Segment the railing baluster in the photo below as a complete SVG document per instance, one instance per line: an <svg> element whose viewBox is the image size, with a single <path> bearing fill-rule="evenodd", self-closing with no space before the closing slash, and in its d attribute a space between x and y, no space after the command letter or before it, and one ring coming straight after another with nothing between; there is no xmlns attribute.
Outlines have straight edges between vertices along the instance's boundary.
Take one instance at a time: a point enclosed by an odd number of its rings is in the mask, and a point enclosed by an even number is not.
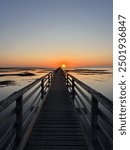
<svg viewBox="0 0 130 150"><path fill-rule="evenodd" d="M75 83L73 78L72 81L72 97L74 103L75 95Z"/></svg>
<svg viewBox="0 0 130 150"><path fill-rule="evenodd" d="M13 138L16 136L16 140L12 140L8 141L8 137L5 142L7 143L6 146L4 144L0 146L1 147L5 146L6 147L7 146L6 150L8 147L12 147L9 145L13 145L15 150L19 145L21 142L23 147L23 145L29 136L28 132L30 132L30 128L29 128L31 123L27 126L25 128L25 121L29 121L26 119L30 119L29 116L32 115L31 117L35 118L36 114L37 112L38 114L38 109L34 109L34 111L33 111L29 108L32 108L33 105L37 99L38 97L39 99L38 95L34 98L37 98L31 102L31 100L29 106L27 103L29 99L34 95L36 94L37 90L41 89L42 90L38 92L40 93L42 98L46 98L44 97L45 93L45 86L46 82L48 86L46 92L47 92L51 83L53 77L53 73L49 73L44 76L38 79L37 79L33 82L22 89L14 93L2 101L0 103L0 113L6 110L7 109L14 103L16 104L15 109L15 111L13 115L9 114L11 115L5 113L5 119L7 120L4 120L4 117L0 118L1 119L0 121L4 121L5 126L7 126L9 122L10 118L16 116L16 119L14 124L12 124L12 128L13 129L9 130L11 135L14 128L16 129L16 133L17 134L13 133L12 138ZM26 113L26 111L30 112L25 115L26 114L22 111L24 110ZM25 93L25 99L23 96ZM35 114L30 114L32 113L34 113ZM10 113L12 112L11 110ZM4 130L6 130L5 128ZM27 104L27 107L26 105ZM16 143L13 143L14 142Z"/></svg>
<svg viewBox="0 0 130 150"><path fill-rule="evenodd" d="M52 84L53 74L51 71L50 77L50 81Z"/></svg>
<svg viewBox="0 0 130 150"><path fill-rule="evenodd" d="M22 139L23 135L23 95L21 95L16 101L16 134L17 144L19 144Z"/></svg>
<svg viewBox="0 0 130 150"><path fill-rule="evenodd" d="M41 81L41 96L43 100L44 97L44 77Z"/></svg>
<svg viewBox="0 0 130 150"><path fill-rule="evenodd" d="M68 81L69 83L68 78L68 74L67 73L66 78L67 88L68 86Z"/></svg>
<svg viewBox="0 0 130 150"><path fill-rule="evenodd" d="M77 103L80 98L81 98L82 102L78 104L80 105L78 107L76 102L74 107L79 108L81 107L81 111L83 109L82 105L86 105L86 106L88 109L88 111L90 107L91 109L90 113L87 113L86 116L88 120L89 120L91 125L86 127L88 128L87 129L85 128L86 133L88 134L90 128L90 132L89 136L91 140L90 142L94 147L95 143L98 145L104 144L104 141L101 139L109 138L105 135L103 138L102 136L103 132L101 130L99 134L98 126L99 126L98 124L100 120L98 120L98 115L100 115L102 114L99 114L99 104L103 105L103 106L112 116L113 109L113 105L112 101L111 101L103 95L89 86L83 83L79 80L71 75L67 73L65 74L66 80L66 84L68 88L68 90L70 85L70 90L69 91L71 94L73 101L76 100ZM112 123L110 119L109 118L104 121L105 120L102 120L105 125L109 124L112 126ZM90 101L90 103L88 102L86 103L87 92L88 93L90 94L92 98ZM106 116L105 114L106 112L102 110L103 115ZM108 133L110 140L112 140L110 133L109 135ZM112 130L112 128L111 129L109 125L108 128L108 129ZM100 139L102 142L101 144L99 141ZM105 132L108 132L106 128ZM76 95L76 94L80 96L79 97L77 96ZM79 115L82 116L83 116L83 114ZM83 119L81 116L81 120ZM86 119L85 116L84 119ZM108 146L110 146L109 143ZM76 88L79 87L81 88ZM70 81L70 84L69 83Z"/></svg>
<svg viewBox="0 0 130 150"><path fill-rule="evenodd" d="M53 73L51 71L51 82L53 78Z"/></svg>
<svg viewBox="0 0 130 150"><path fill-rule="evenodd" d="M92 143L95 143L97 139L96 135L97 137L97 124L98 110L98 103L97 99L95 99L92 95L91 106L91 134L92 138L91 136L92 140Z"/></svg>
<svg viewBox="0 0 130 150"><path fill-rule="evenodd" d="M48 76L48 89L50 86L50 73Z"/></svg>

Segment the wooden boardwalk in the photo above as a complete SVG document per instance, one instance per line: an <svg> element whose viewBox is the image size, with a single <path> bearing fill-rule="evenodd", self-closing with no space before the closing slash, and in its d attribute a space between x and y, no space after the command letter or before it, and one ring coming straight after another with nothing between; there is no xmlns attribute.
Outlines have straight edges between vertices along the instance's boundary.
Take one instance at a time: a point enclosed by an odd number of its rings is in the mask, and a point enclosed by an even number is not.
<svg viewBox="0 0 130 150"><path fill-rule="evenodd" d="M6 98L0 102L0 150L66 150L113 150L113 103L107 98L96 90L85 84L70 74L66 71L65 73L62 69L58 69L50 72L42 77L37 79L33 82L18 91L16 91Z"/></svg>
<svg viewBox="0 0 130 150"><path fill-rule="evenodd" d="M75 150L88 150L87 145L83 131L77 114L71 98L66 85L65 79L63 75L63 71L60 69L58 69L55 74L54 79L52 82L52 85L49 92L45 102L34 126L30 136L24 150Z"/></svg>

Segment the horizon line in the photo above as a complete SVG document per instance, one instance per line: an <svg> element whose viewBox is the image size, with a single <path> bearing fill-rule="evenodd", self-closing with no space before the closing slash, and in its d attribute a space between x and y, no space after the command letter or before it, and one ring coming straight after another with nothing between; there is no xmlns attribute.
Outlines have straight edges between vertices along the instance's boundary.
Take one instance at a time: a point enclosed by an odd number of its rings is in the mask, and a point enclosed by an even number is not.
<svg viewBox="0 0 130 150"><path fill-rule="evenodd" d="M5 67L5 69L10 68L40 68L38 69L42 68L41 69L45 68L49 69L47 68L57 68L62 66L52 67L46 66L40 67L42 66L0 66L0 69L4 69ZM65 67L68 68L85 68L83 67L90 68L91 67L92 68L97 67L101 68L106 67L111 67L112 69L113 65L109 66L79 66Z"/></svg>

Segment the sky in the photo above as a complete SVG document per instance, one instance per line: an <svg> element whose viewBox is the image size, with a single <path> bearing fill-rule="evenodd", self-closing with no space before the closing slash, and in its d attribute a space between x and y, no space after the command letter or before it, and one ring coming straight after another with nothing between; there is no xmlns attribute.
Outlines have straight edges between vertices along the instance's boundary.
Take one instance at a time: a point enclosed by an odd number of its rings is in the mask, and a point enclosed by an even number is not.
<svg viewBox="0 0 130 150"><path fill-rule="evenodd" d="M56 67L65 64L69 67L90 66L112 66L112 25L112 0L0 0L0 67L34 66L35 67Z"/></svg>

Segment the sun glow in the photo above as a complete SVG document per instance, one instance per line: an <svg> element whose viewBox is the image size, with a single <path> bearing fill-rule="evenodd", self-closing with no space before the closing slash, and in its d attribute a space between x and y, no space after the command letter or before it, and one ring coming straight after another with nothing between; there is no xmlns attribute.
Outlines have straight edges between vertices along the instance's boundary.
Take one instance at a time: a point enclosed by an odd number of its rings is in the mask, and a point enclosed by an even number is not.
<svg viewBox="0 0 130 150"><path fill-rule="evenodd" d="M66 68L66 65L64 64L62 64L62 68Z"/></svg>

